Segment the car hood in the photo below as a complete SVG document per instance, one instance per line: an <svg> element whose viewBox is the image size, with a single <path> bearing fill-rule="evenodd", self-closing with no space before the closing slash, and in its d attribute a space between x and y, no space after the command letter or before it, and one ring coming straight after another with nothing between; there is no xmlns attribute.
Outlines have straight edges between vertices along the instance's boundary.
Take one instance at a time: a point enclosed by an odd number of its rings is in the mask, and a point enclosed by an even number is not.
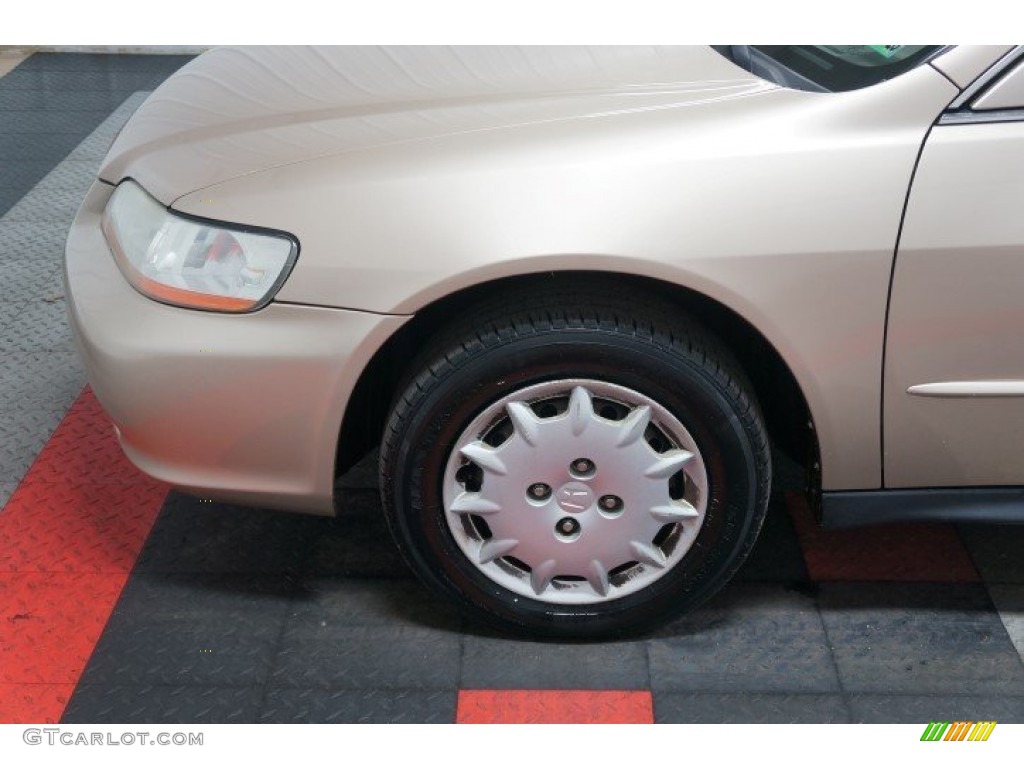
<svg viewBox="0 0 1024 768"><path fill-rule="evenodd" d="M649 47L453 47L217 48L196 58L160 86L139 109L114 142L99 175L113 184L128 176L136 179L166 205L183 195L243 175L333 155L386 145L551 121L574 120L620 112L686 107L748 96L776 87L738 68L710 48L693 46Z"/></svg>

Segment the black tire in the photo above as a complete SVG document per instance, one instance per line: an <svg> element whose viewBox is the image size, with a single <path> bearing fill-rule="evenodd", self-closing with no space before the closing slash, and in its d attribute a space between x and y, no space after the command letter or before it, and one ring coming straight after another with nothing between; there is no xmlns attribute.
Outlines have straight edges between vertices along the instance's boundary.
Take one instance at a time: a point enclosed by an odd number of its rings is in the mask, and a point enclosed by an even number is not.
<svg viewBox="0 0 1024 768"><path fill-rule="evenodd" d="M535 637L590 639L642 634L698 604L719 590L735 573L755 542L766 511L771 474L770 455L764 422L745 377L723 345L668 303L649 295L630 301L597 283L570 291L511 295L471 310L420 357L387 422L381 449L381 491L389 526L407 562L425 583L461 606L469 616L506 632ZM490 579L461 550L447 521L442 495L443 477L451 448L462 431L488 405L530 384L569 378L609 382L639 392L667 409L685 425L702 455L707 477L706 511L696 539L678 562L647 587L621 597L579 605L558 604L518 594Z"/></svg>

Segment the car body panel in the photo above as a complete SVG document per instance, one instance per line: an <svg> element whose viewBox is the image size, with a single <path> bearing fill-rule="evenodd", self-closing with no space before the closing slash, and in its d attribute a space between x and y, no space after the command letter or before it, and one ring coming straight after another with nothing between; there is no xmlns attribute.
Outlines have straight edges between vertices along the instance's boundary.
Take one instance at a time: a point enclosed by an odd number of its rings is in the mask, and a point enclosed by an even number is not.
<svg viewBox="0 0 1024 768"><path fill-rule="evenodd" d="M976 45L972 46L956 46L934 58L930 63L945 75L961 89L966 88L1003 55L1013 48L1009 45Z"/></svg>
<svg viewBox="0 0 1024 768"><path fill-rule="evenodd" d="M881 484L880 413L882 344L890 271L903 205L917 154L929 126L958 92L945 77L926 65L877 87L845 93L824 94L772 89L736 97L497 128L367 149L253 173L180 197L173 208L192 214L283 229L297 235L304 250L278 300L400 314L413 313L453 291L511 275L580 269L641 274L687 287L726 305L760 330L790 366L809 404L820 444L825 489L879 488ZM288 204L282 204L280 190L289 189Z"/></svg>
<svg viewBox="0 0 1024 768"><path fill-rule="evenodd" d="M364 149L513 125L590 117L611 112L654 109L771 90L776 87L730 64L710 48L693 46L513 47L318 47L218 48L199 57L166 81L140 108L115 141L99 175L114 184L125 177L146 178L148 192L167 205L181 195L238 176L280 166Z"/></svg>
<svg viewBox="0 0 1024 768"><path fill-rule="evenodd" d="M1024 468L1019 447L1024 436L1024 334L1024 302L1020 299L1024 278L1024 219L1019 212L1024 195L1024 121L937 126L929 137L915 177L894 274L885 371L885 486L890 487L1006 486L1024 483Z"/></svg>
<svg viewBox="0 0 1024 768"><path fill-rule="evenodd" d="M90 190L71 229L66 249L66 279L70 321L94 392L114 423L121 445L130 459L148 474L202 496L326 515L333 514L334 457L344 408L359 374L375 349L408 318L342 310L275 304L245 316L182 309L155 302L138 293L122 278L98 224L112 187L99 181Z"/></svg>

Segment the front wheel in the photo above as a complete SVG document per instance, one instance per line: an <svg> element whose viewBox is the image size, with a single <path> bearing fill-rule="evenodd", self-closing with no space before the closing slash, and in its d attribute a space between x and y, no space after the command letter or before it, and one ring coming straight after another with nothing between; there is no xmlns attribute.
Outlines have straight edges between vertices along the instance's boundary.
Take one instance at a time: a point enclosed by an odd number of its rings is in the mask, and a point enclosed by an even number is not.
<svg viewBox="0 0 1024 768"><path fill-rule="evenodd" d="M387 427L382 452L382 492L390 526L405 557L422 579L479 619L506 631L536 636L588 638L640 633L690 608L717 591L737 569L757 536L768 501L770 461L763 421L742 374L725 349L686 318L653 301L639 311L602 292L536 299L516 310L480 309L431 350L396 404Z"/></svg>

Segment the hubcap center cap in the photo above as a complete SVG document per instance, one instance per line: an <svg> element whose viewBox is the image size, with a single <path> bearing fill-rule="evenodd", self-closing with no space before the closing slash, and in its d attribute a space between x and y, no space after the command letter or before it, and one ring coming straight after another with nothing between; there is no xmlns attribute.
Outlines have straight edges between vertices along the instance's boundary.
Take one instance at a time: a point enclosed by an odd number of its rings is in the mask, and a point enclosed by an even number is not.
<svg viewBox="0 0 1024 768"><path fill-rule="evenodd" d="M565 512L571 514L579 514L589 509L594 504L594 493L587 484L579 481L571 481L561 486L556 493L557 505Z"/></svg>

